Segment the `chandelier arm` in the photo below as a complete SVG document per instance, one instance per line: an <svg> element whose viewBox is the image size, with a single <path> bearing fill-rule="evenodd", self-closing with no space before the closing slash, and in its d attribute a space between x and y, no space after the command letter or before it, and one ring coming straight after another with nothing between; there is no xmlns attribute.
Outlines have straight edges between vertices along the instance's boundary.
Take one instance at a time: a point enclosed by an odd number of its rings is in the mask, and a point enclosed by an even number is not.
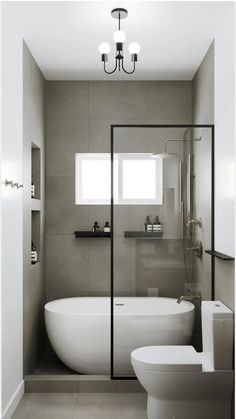
<svg viewBox="0 0 236 419"><path fill-rule="evenodd" d="M133 70L129 72L130 71L128 71L124 68L123 59L122 60L122 67L123 71L127 74L133 74L135 71L135 62L134 60Z"/></svg>
<svg viewBox="0 0 236 419"><path fill-rule="evenodd" d="M117 69L117 60L116 58L116 62L114 70L110 71L110 72L106 70L106 65L104 60L104 70L106 74L113 74Z"/></svg>

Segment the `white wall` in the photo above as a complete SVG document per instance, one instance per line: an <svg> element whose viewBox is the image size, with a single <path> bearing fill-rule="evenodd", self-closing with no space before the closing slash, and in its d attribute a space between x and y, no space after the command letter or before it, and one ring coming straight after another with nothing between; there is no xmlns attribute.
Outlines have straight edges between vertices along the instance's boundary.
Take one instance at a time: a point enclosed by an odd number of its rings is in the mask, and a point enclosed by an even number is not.
<svg viewBox="0 0 236 419"><path fill-rule="evenodd" d="M235 138L234 115L234 78L235 74L234 61L234 24L235 26L234 2L226 2L224 9L221 14L218 29L215 35L215 82L214 86L215 94L215 179L216 183L215 192L215 249L220 252L234 256L234 146Z"/></svg>
<svg viewBox="0 0 236 419"><path fill-rule="evenodd" d="M211 210L213 203L210 198L211 196L211 129L194 129L194 137L202 137L202 141L193 144L194 152L195 191L194 196L194 213L196 217L202 217L202 224L201 228L195 227L195 240L200 240L203 245L203 253L201 259L195 259L195 280L198 284L198 288L204 300L211 299L211 257L204 251L211 248ZM193 79L193 124L214 124L214 43L212 43L206 54Z"/></svg>
<svg viewBox="0 0 236 419"><path fill-rule="evenodd" d="M46 280L44 272L45 266L44 214L45 174L44 168L45 166L45 150L44 146L45 134L45 80L28 48L24 42L23 51L23 162L23 177L24 181L23 206L23 306L23 352L24 376L32 373L42 355L44 330L44 305L46 301ZM37 246L39 258L38 263L32 266L30 258L31 243L32 239L37 241L33 243ZM39 147L40 159L40 167L35 166L35 161L32 161L32 142ZM32 172L34 172L34 180L36 188L36 192L40 192L40 200L35 201L31 199L31 190ZM37 176L35 180L35 171L40 171L40 182ZM32 213L32 209L35 209L35 202L40 212ZM34 221L32 225L32 218Z"/></svg>
<svg viewBox="0 0 236 419"><path fill-rule="evenodd" d="M219 6L220 14L218 18L219 24L215 33L214 46L210 48L199 68L194 78L193 85L193 117L195 123L215 123L215 250L234 256L234 175L233 171L234 161L234 143L235 139L234 116L234 4L229 2L223 6ZM235 280L234 265L234 261L224 261L215 258L215 299L221 300L234 311L234 284ZM205 278L199 270L202 276L200 282Z"/></svg>
<svg viewBox="0 0 236 419"><path fill-rule="evenodd" d="M23 392L23 374L22 365L23 361L22 346L22 317L23 313L22 302L22 253L23 237L22 224L23 220L22 195L22 189L13 188L2 185L1 195L2 229L2 250L1 254L2 262L2 379L2 418L9 419ZM22 182L22 135L23 131L22 96L23 81L22 72L22 40L16 30L14 23L8 15L4 4L2 10L2 84L2 102L4 106L2 110L2 170L1 175L2 179L9 179L18 182Z"/></svg>

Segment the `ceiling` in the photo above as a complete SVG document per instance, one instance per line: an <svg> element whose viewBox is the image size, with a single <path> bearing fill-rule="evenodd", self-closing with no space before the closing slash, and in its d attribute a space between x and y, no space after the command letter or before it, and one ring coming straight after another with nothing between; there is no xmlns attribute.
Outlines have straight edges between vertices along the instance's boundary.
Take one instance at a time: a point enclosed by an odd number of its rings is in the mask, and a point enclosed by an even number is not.
<svg viewBox="0 0 236 419"><path fill-rule="evenodd" d="M222 16L223 9L227 6L227 2L211 2L125 1L114 1L46 1L10 2L4 4L14 20L46 79L51 80L119 80L129 79L148 80L191 80L214 38L216 28ZM112 18L110 12L114 7L124 7L128 9L128 19L122 20L121 27L126 33L127 44L135 41L142 45L136 72L131 76L126 75L122 72L109 76L104 74L98 49L98 45L104 41L109 42L113 48L110 54L110 70L113 66L114 60L114 52L113 33L117 28L117 21ZM125 47L126 66L131 66L130 55Z"/></svg>

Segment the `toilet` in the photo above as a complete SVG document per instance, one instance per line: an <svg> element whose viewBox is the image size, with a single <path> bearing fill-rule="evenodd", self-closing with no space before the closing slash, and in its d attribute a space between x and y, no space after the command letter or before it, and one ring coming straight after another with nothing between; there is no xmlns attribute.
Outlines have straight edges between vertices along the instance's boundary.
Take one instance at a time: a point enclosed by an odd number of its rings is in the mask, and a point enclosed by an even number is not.
<svg viewBox="0 0 236 419"><path fill-rule="evenodd" d="M191 346L153 346L138 348L131 353L131 360L136 376L148 394L147 415L148 419L231 419L231 401L233 393L233 385L234 381L233 368L233 312L220 301L203 301L201 310L202 324L203 352L199 353Z"/></svg>

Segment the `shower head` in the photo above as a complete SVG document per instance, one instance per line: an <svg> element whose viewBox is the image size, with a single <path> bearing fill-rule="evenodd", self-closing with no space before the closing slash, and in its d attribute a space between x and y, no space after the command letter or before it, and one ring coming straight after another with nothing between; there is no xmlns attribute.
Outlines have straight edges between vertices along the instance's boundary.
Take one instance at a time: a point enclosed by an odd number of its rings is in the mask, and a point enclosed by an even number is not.
<svg viewBox="0 0 236 419"><path fill-rule="evenodd" d="M153 158L168 159L174 158L178 158L178 154L176 153L168 153L164 151L160 152L162 153L154 153L150 156Z"/></svg>

